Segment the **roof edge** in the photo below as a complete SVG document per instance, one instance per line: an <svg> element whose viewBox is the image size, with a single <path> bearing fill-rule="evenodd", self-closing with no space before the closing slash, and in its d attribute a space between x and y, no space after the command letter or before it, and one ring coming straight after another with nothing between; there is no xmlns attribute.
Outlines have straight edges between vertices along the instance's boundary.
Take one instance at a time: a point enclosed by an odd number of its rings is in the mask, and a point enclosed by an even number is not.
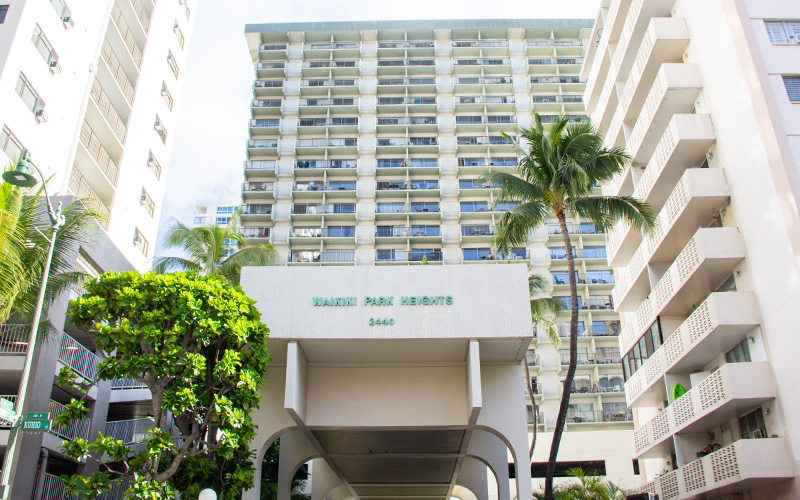
<svg viewBox="0 0 800 500"><path fill-rule="evenodd" d="M422 30L429 29L476 29L521 28L525 29L558 28L590 28L594 25L595 19L471 19L449 20L395 20L373 21L302 22L282 23L254 23L245 25L245 33L280 33L302 31L306 32L321 31L348 31L406 29Z"/></svg>

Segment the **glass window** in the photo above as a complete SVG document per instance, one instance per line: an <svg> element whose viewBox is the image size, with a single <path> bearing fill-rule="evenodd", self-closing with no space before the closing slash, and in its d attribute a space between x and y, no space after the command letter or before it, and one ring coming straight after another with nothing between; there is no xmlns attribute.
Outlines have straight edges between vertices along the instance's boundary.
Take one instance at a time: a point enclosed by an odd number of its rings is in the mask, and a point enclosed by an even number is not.
<svg viewBox="0 0 800 500"><path fill-rule="evenodd" d="M4 23L9 7L9 5L0 5L0 24Z"/></svg>
<svg viewBox="0 0 800 500"><path fill-rule="evenodd" d="M50 0L50 2L57 14L62 19L71 15L70 11L64 0Z"/></svg>
<svg viewBox="0 0 800 500"><path fill-rule="evenodd" d="M32 37L32 42L35 47L42 57L48 64L52 61L57 59L57 55L53 49L52 46L42 32L40 26L36 23Z"/></svg>
<svg viewBox="0 0 800 500"><path fill-rule="evenodd" d="M133 245L138 249L145 255L147 255L149 244L141 232L137 227L135 230L133 241Z"/></svg>
<svg viewBox="0 0 800 500"><path fill-rule="evenodd" d="M220 226L225 226L231 221L231 217L217 217L216 220L216 224Z"/></svg>
<svg viewBox="0 0 800 500"><path fill-rule="evenodd" d="M179 68L177 64L177 62L171 51L169 49L168 54L167 61L176 79L178 78L179 72Z"/></svg>
<svg viewBox="0 0 800 500"><path fill-rule="evenodd" d="M0 149L12 160L20 157L24 148L23 146L10 130L4 126L0 135Z"/></svg>
<svg viewBox="0 0 800 500"><path fill-rule="evenodd" d="M44 103L38 94L30 84L24 74L20 73L15 90L17 94L21 97L27 108L34 112L44 107Z"/></svg>
<svg viewBox="0 0 800 500"><path fill-rule="evenodd" d="M221 206L216 208L216 213L221 214L231 214L235 211L233 206Z"/></svg>
<svg viewBox="0 0 800 500"><path fill-rule="evenodd" d="M172 111L174 101L165 83L166 82L162 82L161 94L165 101L169 110Z"/></svg>
<svg viewBox="0 0 800 500"><path fill-rule="evenodd" d="M742 439L766 438L768 435L764 419L762 407L760 407L755 410L739 418L739 422L740 432Z"/></svg>
<svg viewBox="0 0 800 500"><path fill-rule="evenodd" d="M161 169L160 165L155 158L152 152L153 151L149 151L148 156L147 165L150 170L157 179L160 179Z"/></svg>
<svg viewBox="0 0 800 500"><path fill-rule="evenodd" d="M733 272L714 292L733 292L737 291L736 283Z"/></svg>
<svg viewBox="0 0 800 500"><path fill-rule="evenodd" d="M142 190L140 200L140 205L145 208L145 210L152 218L154 214L154 207L155 207L153 199L150 196L143 188Z"/></svg>
<svg viewBox="0 0 800 500"><path fill-rule="evenodd" d="M742 341L733 348L726 353L726 361L730 363L741 362L750 362L751 359L748 342L750 340L746 337Z"/></svg>
<svg viewBox="0 0 800 500"><path fill-rule="evenodd" d="M800 102L800 76L783 76L784 83L790 102Z"/></svg>
<svg viewBox="0 0 800 500"><path fill-rule="evenodd" d="M776 44L798 43L800 40L800 22L796 21L765 21L765 25L770 42Z"/></svg>
<svg viewBox="0 0 800 500"><path fill-rule="evenodd" d="M173 30L176 35L177 39L182 50L183 49L185 40L184 35L183 35L177 20L175 20L174 23Z"/></svg>
<svg viewBox="0 0 800 500"><path fill-rule="evenodd" d="M164 144L166 141L167 133L158 115L156 115L154 125L154 129L158 134Z"/></svg>

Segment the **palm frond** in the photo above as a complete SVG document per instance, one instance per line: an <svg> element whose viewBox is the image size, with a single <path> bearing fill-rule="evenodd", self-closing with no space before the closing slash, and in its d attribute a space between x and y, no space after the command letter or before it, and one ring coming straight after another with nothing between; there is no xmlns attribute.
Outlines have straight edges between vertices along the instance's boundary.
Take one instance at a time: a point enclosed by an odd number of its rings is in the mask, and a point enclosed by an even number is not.
<svg viewBox="0 0 800 500"><path fill-rule="evenodd" d="M152 270L159 274L182 270L202 272L201 266L195 261L175 256L168 256L164 257L155 257Z"/></svg>
<svg viewBox="0 0 800 500"><path fill-rule="evenodd" d="M493 244L502 253L508 253L509 248L519 246L526 245L531 231L535 228L541 225L549 213L549 207L539 200L533 200L519 205L504 213L499 222Z"/></svg>
<svg viewBox="0 0 800 500"><path fill-rule="evenodd" d="M570 201L570 206L582 217L589 218L598 226L605 229L609 228L619 220L623 220L630 224L633 228L645 232L652 228L655 224L655 216L650 205L630 196L590 196Z"/></svg>
<svg viewBox="0 0 800 500"><path fill-rule="evenodd" d="M280 254L270 243L265 243L260 245L244 248L234 253L222 261L218 267L219 273L236 283L241 272L241 268L245 266L268 266L280 264Z"/></svg>

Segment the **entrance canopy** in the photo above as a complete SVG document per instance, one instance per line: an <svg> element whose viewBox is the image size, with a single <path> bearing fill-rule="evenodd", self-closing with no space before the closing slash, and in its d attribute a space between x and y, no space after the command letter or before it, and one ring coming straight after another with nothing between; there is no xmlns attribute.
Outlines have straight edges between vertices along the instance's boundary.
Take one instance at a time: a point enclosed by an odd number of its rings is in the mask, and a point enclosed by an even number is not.
<svg viewBox="0 0 800 500"><path fill-rule="evenodd" d="M510 500L508 473L509 452L516 465L520 500L530 499L530 483L526 417L521 362L532 336L526 265L513 264L477 266L351 267L276 267L244 268L240 284L257 303L264 323L271 329L268 345L274 361L268 370L261 408L253 418L258 427L259 461L267 447L279 437L281 445L279 499L289 499L289 483L296 468L312 458L312 498L353 498L444 499L451 496L487 499L487 467L498 479L500 500ZM243 498L258 498L258 485Z"/></svg>

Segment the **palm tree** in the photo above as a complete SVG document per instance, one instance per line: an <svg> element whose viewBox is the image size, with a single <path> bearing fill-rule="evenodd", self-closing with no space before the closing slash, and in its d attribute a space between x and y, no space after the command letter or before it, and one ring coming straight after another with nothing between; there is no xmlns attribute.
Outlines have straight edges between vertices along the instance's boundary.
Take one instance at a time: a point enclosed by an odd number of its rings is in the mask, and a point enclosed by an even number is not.
<svg viewBox="0 0 800 500"><path fill-rule="evenodd" d="M499 252L507 252L509 247L526 244L531 231L543 224L549 214L554 214L558 221L565 246L569 274L571 315L570 332L570 362L563 388L562 397L550 452L545 483L545 493L548 500L553 500L553 478L560 442L565 425L572 384L577 364L577 333L578 311L574 256L566 220L569 213L591 220L599 227L608 228L619 220L625 220L631 227L644 230L654 226L654 216L650 205L628 196L604 196L594 194L596 187L610 180L633 161L622 148L603 148L603 139L590 122L570 123L567 117L561 116L546 129L539 114L534 113L534 125L520 130L520 136L527 144L527 150L520 141L504 134L514 145L518 158L518 175L496 172L486 173L485 180L499 187L499 202L515 202L519 204L504 214L499 223L494 243Z"/></svg>
<svg viewBox="0 0 800 500"><path fill-rule="evenodd" d="M277 250L269 243L246 247L227 256L227 242L231 240L244 246L247 240L234 228L239 215L235 213L228 225L211 224L201 227L191 228L174 218L169 219L171 225L167 228L165 247L179 249L185 252L189 257L158 257L154 263L153 269L160 274L174 270L192 270L205 275L216 275L224 277L234 284L238 284L242 266L265 266L278 264L280 260Z"/></svg>
<svg viewBox="0 0 800 500"><path fill-rule="evenodd" d="M556 314L564 308L564 303L558 299L547 297L542 297L530 300L531 314L534 326L534 338L540 326L547 328L549 337L557 349L560 345L560 339L553 323L547 316ZM526 388L532 406L533 422L532 440L530 446L529 454L532 459L538 435L538 407L535 401L533 383L530 374L529 363L526 355L523 360ZM549 289L549 282L540 276L529 275L529 291L531 295L543 293Z"/></svg>
<svg viewBox="0 0 800 500"><path fill-rule="evenodd" d="M30 321L37 299L49 244L50 232L47 204L41 197L42 189L25 189L3 182L0 188L0 267L0 324L12 321L16 323L26 323ZM68 289L80 284L87 278L87 274L74 270L80 247L91 245L100 231L98 221L100 217L76 201L66 207L64 211L65 224L60 228L56 239L45 296L42 326L47 324L47 309L52 302Z"/></svg>
<svg viewBox="0 0 800 500"><path fill-rule="evenodd" d="M603 481L601 477L593 472L587 472L580 468L572 468L567 471L567 475L576 479L576 481L571 481L563 484L555 488L553 496L558 500L622 500L626 498L626 492L617 485L610 481ZM534 499L541 500L545 498L544 493L534 493Z"/></svg>

